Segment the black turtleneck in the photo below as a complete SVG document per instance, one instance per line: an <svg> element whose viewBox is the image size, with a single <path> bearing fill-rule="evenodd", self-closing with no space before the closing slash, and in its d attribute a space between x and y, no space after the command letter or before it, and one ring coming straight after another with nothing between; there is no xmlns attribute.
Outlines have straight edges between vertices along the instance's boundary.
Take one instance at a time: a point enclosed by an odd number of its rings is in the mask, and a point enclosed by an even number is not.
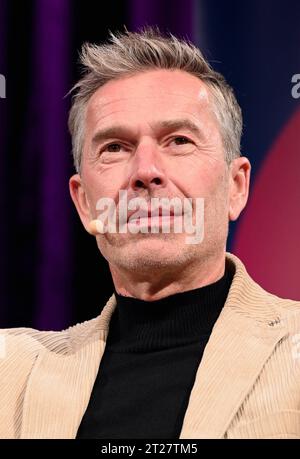
<svg viewBox="0 0 300 459"><path fill-rule="evenodd" d="M81 422L76 438L120 439L139 438L163 438L168 439L179 438L190 394L203 353L213 327L225 302L234 275L227 264L224 276L213 284L199 288L171 295L157 301L145 301L134 298L122 296L115 292L117 304L111 318L107 342L87 409Z"/></svg>

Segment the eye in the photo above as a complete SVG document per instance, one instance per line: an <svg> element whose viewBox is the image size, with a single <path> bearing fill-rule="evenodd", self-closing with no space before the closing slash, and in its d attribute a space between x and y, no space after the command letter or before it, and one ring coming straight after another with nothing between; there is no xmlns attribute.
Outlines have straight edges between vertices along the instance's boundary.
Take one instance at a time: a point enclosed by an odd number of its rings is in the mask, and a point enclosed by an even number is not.
<svg viewBox="0 0 300 459"><path fill-rule="evenodd" d="M190 143L190 140L187 138L183 136L177 136L179 137L175 137L173 140L176 144L177 145L181 145L185 144Z"/></svg>
<svg viewBox="0 0 300 459"><path fill-rule="evenodd" d="M117 143L113 143L106 145L103 149L103 151L114 152L119 152L121 149L121 145Z"/></svg>

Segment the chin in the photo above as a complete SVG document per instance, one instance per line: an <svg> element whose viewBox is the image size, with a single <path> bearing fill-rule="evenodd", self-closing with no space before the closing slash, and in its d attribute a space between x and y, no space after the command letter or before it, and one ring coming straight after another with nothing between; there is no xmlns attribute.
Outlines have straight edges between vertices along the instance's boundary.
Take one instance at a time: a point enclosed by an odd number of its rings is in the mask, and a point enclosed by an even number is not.
<svg viewBox="0 0 300 459"><path fill-rule="evenodd" d="M187 246L183 241L174 240L162 238L157 238L150 240L147 238L136 240L122 246L114 247L110 246L110 248L107 252L108 257L103 253L108 262L114 265L124 269L151 271L151 275L155 269L161 269L166 268L170 269L185 263L192 258L191 250L191 246Z"/></svg>
<svg viewBox="0 0 300 459"><path fill-rule="evenodd" d="M190 257L194 247L185 243L185 235L181 234L144 234L146 235L137 234L130 238L118 237L112 235L108 238L102 238L98 242L98 248L106 260L114 265L121 265L119 267L136 269L143 266L155 267L172 266L180 264L180 259L184 260Z"/></svg>
<svg viewBox="0 0 300 459"><path fill-rule="evenodd" d="M135 243L131 244L124 248L124 255L126 252L126 256L130 258L140 258L152 260L160 260L171 259L177 255L180 250L177 243L160 239L148 241L136 241Z"/></svg>
<svg viewBox="0 0 300 459"><path fill-rule="evenodd" d="M147 253L143 253L127 254L126 257L118 257L117 264L121 267L133 270L146 271L150 270L150 275L152 275L156 269L161 270L164 268L169 268L169 269L173 266L177 265L178 262L175 253L173 256L169 253L164 256L164 254L156 252L152 252L152 254Z"/></svg>

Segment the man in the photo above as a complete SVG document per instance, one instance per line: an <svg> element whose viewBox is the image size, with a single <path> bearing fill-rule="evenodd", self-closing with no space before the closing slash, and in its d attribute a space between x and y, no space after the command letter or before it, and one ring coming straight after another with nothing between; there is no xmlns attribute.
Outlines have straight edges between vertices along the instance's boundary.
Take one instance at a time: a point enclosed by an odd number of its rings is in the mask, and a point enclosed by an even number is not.
<svg viewBox="0 0 300 459"><path fill-rule="evenodd" d="M77 84L69 122L73 143L74 161L77 173L70 178L70 193L85 229L95 235L99 250L108 262L116 290L98 317L60 332L43 332L26 328L3 330L0 388L0 437L8 438L300 438L300 421L299 302L279 298L265 291L250 278L242 262L226 250L229 221L237 219L247 202L249 186L250 164L247 158L240 156L241 112L232 90L221 75L212 70L197 48L172 36L164 37L156 30L148 29L140 33L128 33L112 36L110 43L101 46L85 45L81 58L86 72Z"/></svg>

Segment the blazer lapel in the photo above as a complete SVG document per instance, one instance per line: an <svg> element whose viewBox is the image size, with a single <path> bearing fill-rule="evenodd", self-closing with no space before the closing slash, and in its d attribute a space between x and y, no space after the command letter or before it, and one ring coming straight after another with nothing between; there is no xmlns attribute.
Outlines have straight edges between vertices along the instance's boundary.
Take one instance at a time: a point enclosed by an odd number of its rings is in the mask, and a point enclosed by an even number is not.
<svg viewBox="0 0 300 459"><path fill-rule="evenodd" d="M89 344L72 355L60 355L47 350L40 352L29 378L24 400L22 429L21 430L21 438L74 438L89 400L99 364L105 348L105 337Z"/></svg>
<svg viewBox="0 0 300 459"><path fill-rule="evenodd" d="M20 438L75 438L80 423L88 404L94 383L105 348L110 318L116 304L114 294L109 300L98 317L90 322L83 323L69 329L69 340L74 343L70 347L70 352L64 355L46 348L39 352L32 370L29 376L24 398L22 426ZM73 349L74 345L77 350Z"/></svg>
<svg viewBox="0 0 300 459"><path fill-rule="evenodd" d="M180 436L181 439L196 438L222 438L238 410L257 379L265 363L271 354L279 340L288 333L285 326L276 315L270 304L266 305L269 301L268 294L262 291L247 274L241 272L241 261L237 266L237 274L234 280L226 303L216 323L206 347L200 364L190 396ZM259 317L259 309L268 311L262 321ZM243 282L237 281L240 276L249 284L247 290Z"/></svg>

